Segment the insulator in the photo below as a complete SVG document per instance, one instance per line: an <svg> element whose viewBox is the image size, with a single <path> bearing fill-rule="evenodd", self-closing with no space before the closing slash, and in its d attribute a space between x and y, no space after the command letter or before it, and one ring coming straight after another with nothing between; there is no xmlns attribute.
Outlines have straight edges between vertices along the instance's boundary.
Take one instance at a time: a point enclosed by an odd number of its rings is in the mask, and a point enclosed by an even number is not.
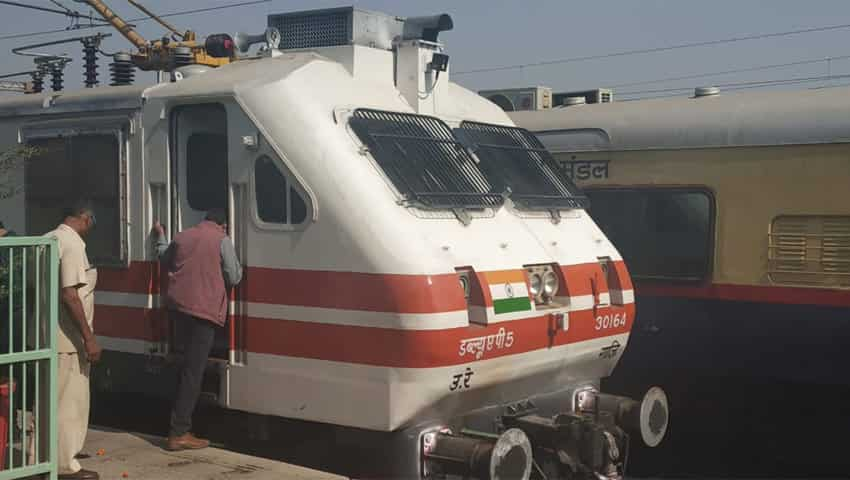
<svg viewBox="0 0 850 480"><path fill-rule="evenodd" d="M181 66L193 64L194 62L194 56L190 47L176 47L173 51L173 69Z"/></svg>
<svg viewBox="0 0 850 480"><path fill-rule="evenodd" d="M111 80L111 85L115 86L132 85L134 78L134 71L135 67L132 62L130 55L126 53L119 53L113 56L113 63L110 64Z"/></svg>
<svg viewBox="0 0 850 480"><path fill-rule="evenodd" d="M84 81L86 88L92 88L98 85L97 77L98 77L97 49L98 37L90 37L83 40L84 68Z"/></svg>
<svg viewBox="0 0 850 480"><path fill-rule="evenodd" d="M54 92L62 91L63 87L64 65L60 64L56 64L51 66L50 70L51 78L51 87Z"/></svg>
<svg viewBox="0 0 850 480"><path fill-rule="evenodd" d="M35 72L31 75L32 77L32 86L31 93L41 93L44 88L44 75L40 72Z"/></svg>
<svg viewBox="0 0 850 480"><path fill-rule="evenodd" d="M33 93L39 93L43 92L44 88L44 84L45 78L50 72L50 64L45 61L36 60L36 71L32 74L33 82L33 87L32 89Z"/></svg>

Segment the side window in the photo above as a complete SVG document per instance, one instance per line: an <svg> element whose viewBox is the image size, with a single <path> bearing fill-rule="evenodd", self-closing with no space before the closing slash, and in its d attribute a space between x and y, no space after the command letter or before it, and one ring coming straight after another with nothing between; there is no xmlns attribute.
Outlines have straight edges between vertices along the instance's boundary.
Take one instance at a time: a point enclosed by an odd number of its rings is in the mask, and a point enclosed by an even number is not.
<svg viewBox="0 0 850 480"><path fill-rule="evenodd" d="M227 208L227 140L226 135L213 133L194 133L188 138L186 156L187 199L190 207L198 211L207 211L213 208Z"/></svg>
<svg viewBox="0 0 850 480"><path fill-rule="evenodd" d="M60 222L63 207L78 198L89 198L94 204L98 224L86 240L90 259L97 266L121 266L126 263L121 213L125 207L125 197L122 193L122 158L118 132L111 134L88 134L30 140L29 144L39 149L40 153L27 162L25 169L27 234L40 235L53 229Z"/></svg>
<svg viewBox="0 0 850 480"><path fill-rule="evenodd" d="M666 189L591 189L586 192L591 200L590 214L621 253L635 278L681 280L702 280L710 274L713 243L713 199L706 191L677 189Z"/></svg>
<svg viewBox="0 0 850 480"><path fill-rule="evenodd" d="M270 158L265 155L257 159L255 163L255 189L257 212L259 218L264 222L282 224L286 224L288 219L286 202L287 188L286 179Z"/></svg>
<svg viewBox="0 0 850 480"><path fill-rule="evenodd" d="M300 194L296 191L294 187L290 186L289 193L290 216L292 224L301 224L306 220L307 214L307 209L306 204Z"/></svg>
<svg viewBox="0 0 850 480"><path fill-rule="evenodd" d="M298 225L304 223L307 217L307 205L303 197L270 157L264 155L257 158L255 162L254 181L255 202L257 215L260 221L270 224L283 225Z"/></svg>

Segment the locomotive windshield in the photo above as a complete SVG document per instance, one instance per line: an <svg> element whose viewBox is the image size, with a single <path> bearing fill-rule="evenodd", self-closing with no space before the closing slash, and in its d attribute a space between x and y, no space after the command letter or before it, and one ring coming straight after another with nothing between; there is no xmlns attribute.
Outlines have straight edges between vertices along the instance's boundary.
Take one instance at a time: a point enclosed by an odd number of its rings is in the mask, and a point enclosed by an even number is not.
<svg viewBox="0 0 850 480"><path fill-rule="evenodd" d="M364 109L357 109L350 121L353 131L368 148L378 164L408 202L431 208L481 208L501 206L504 200L502 196L478 167L473 157L454 136L450 128L441 120L428 116Z"/></svg>
<svg viewBox="0 0 850 480"><path fill-rule="evenodd" d="M525 129L465 121L455 132L459 137L474 148L477 156L481 161L480 168L498 191L510 190L510 198L519 209L544 210L563 208L586 208L589 202L579 189L560 169L551 155L534 135Z"/></svg>

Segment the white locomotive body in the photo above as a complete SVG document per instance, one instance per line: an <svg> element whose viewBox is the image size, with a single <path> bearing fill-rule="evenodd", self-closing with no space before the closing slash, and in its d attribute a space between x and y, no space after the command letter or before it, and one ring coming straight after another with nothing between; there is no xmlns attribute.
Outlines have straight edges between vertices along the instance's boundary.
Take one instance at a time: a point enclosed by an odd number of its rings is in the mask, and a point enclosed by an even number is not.
<svg viewBox="0 0 850 480"><path fill-rule="evenodd" d="M215 385L210 393L226 408L382 432L415 432L413 444L421 445L423 432L433 432L413 462L423 475L452 462L441 457L424 467L432 442L462 438L446 430L480 409L515 406L536 397L554 399L548 411L539 403L536 412L545 416L602 407L605 395L597 394L598 380L611 372L627 344L635 311L630 278L619 254L584 211L580 193L552 167L551 157L495 105L450 81L445 56L435 34L410 34L408 27L445 29L448 16L400 21L405 31L384 48L377 42L276 50L206 71L184 66L173 82L144 87L114 87L9 98L0 101L0 144L4 149L24 142L43 149L26 167L26 191L0 203L6 224L35 236L54 224L61 191L92 196L101 212L88 250L100 266L94 329L115 365L98 384L117 390L146 390L171 352L167 311L161 301L162 282L148 232L156 219L171 233L195 224L209 207L227 207L232 238L246 271L243 283L233 292L228 326L213 355ZM666 426L666 404L657 399L654 431L659 441ZM501 439L513 449L528 443L520 440Z"/></svg>

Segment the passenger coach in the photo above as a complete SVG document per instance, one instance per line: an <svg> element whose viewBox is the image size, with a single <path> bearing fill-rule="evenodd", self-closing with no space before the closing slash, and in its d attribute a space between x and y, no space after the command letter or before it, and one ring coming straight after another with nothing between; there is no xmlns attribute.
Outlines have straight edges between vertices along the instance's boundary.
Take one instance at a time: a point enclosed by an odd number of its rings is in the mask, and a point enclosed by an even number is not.
<svg viewBox="0 0 850 480"><path fill-rule="evenodd" d="M697 89L714 95L574 106L534 112L511 112L512 120L536 133L564 169L584 190L591 200L590 214L625 257L636 284L638 314L633 336L617 375L631 375L641 372L695 381L702 376L778 379L806 383L846 383L843 362L850 340L850 104L848 87L804 91L728 94Z"/></svg>

